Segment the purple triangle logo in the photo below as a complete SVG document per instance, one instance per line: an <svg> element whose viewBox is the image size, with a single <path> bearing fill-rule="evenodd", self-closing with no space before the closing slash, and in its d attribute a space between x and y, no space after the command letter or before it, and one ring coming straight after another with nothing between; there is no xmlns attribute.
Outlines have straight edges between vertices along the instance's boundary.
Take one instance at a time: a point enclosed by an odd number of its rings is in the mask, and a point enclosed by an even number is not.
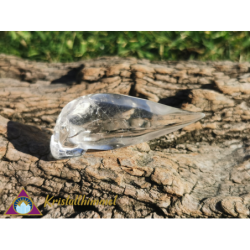
<svg viewBox="0 0 250 250"><path fill-rule="evenodd" d="M24 215L33 216L42 215L42 214L26 191L25 190L24 188L23 188L18 195L11 204L10 206L4 214L5 215Z"/></svg>

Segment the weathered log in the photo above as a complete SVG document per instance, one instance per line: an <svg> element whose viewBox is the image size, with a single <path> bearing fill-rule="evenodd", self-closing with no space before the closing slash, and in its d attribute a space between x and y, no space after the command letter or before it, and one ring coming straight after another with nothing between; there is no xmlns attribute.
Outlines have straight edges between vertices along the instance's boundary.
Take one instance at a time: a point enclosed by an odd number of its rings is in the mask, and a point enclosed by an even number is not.
<svg viewBox="0 0 250 250"><path fill-rule="evenodd" d="M249 166L250 142L249 138L250 124L250 63L216 62L199 62L195 61L179 62L152 62L132 58L124 59L116 57L108 57L72 63L41 63L26 61L12 56L0 55L0 216L2 216L22 187L26 189L43 214L43 218L60 217L95 218L148 218L181 217L249 217L250 197L250 173ZM99 93L118 93L136 96L187 110L204 112L207 116L200 121L175 132L152 141L125 148L109 151L89 152L82 157L55 161L50 154L49 142L56 119L62 107L70 101L84 94ZM112 199L118 195L115 205L107 206L63 206L55 204L51 207L43 205L47 194L59 198L73 198L77 195L84 195L89 198Z"/></svg>

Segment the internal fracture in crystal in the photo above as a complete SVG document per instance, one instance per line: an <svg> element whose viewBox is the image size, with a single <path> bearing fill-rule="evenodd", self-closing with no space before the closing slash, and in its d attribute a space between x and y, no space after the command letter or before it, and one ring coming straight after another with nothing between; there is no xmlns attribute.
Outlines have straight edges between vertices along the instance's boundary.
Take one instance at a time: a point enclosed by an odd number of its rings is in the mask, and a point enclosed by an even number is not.
<svg viewBox="0 0 250 250"><path fill-rule="evenodd" d="M129 96L114 94L90 94L92 95L83 96L71 101L64 107L58 117L50 143L51 152L54 158L59 159L74 157L80 156L90 149L95 150L108 150L115 149L143 142L165 135L197 121L205 116L203 113L196 113L187 111L142 99Z"/></svg>

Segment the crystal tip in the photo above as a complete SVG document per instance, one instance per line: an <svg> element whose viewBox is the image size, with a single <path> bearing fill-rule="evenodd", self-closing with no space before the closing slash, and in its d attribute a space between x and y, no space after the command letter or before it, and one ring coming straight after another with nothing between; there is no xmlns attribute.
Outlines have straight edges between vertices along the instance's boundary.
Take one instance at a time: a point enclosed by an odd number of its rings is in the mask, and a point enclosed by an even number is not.
<svg viewBox="0 0 250 250"><path fill-rule="evenodd" d="M205 114L204 113L200 113L201 117L201 119L205 117Z"/></svg>

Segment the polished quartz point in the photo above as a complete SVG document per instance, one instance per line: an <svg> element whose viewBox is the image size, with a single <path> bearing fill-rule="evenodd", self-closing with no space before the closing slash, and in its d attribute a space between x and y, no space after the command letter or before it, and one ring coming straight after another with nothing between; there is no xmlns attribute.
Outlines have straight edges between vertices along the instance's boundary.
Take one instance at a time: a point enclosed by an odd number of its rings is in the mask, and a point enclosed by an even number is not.
<svg viewBox="0 0 250 250"><path fill-rule="evenodd" d="M58 118L54 129L54 133L51 138L51 152L54 158L60 159L80 156L88 150L109 150L140 143L165 135L197 121L205 116L203 113L198 113L190 112L168 106L150 101L134 97L116 94L92 94L77 98L68 103L62 110Z"/></svg>

